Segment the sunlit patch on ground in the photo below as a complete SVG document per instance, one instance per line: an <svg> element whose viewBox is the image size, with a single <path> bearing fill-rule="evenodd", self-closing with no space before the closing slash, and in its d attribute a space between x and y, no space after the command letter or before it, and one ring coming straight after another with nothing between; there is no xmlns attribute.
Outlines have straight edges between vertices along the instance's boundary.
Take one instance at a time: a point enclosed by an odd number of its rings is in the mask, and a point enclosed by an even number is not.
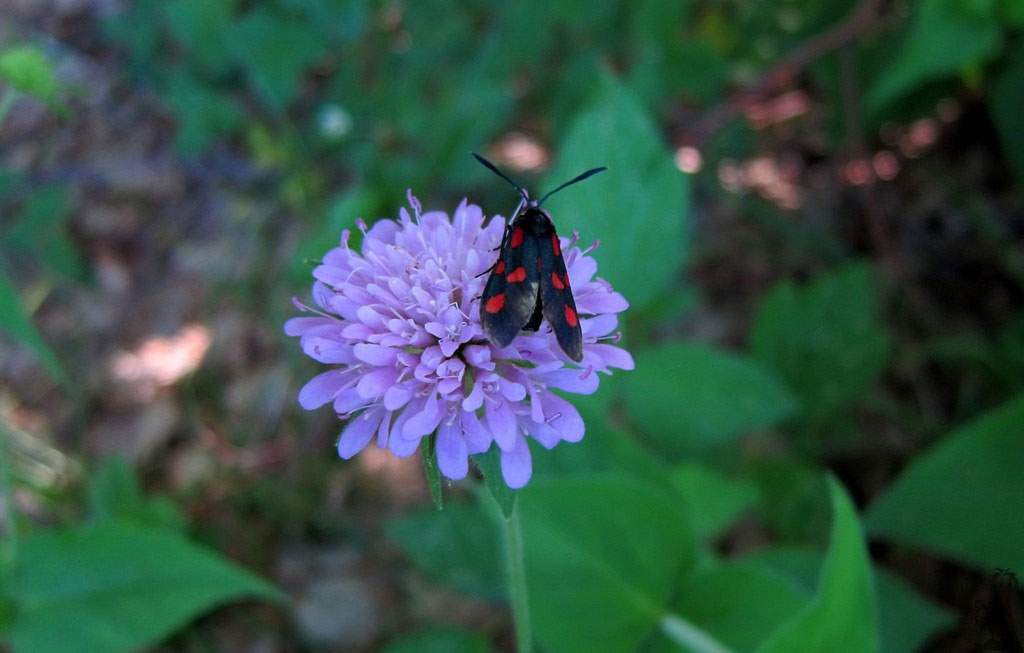
<svg viewBox="0 0 1024 653"><path fill-rule="evenodd" d="M131 393L136 399L143 400L151 399L160 388L170 386L198 368L211 343L211 334L204 325L189 324L170 337L159 336L146 339L137 349L117 354L111 363L110 368L115 381L131 388Z"/></svg>

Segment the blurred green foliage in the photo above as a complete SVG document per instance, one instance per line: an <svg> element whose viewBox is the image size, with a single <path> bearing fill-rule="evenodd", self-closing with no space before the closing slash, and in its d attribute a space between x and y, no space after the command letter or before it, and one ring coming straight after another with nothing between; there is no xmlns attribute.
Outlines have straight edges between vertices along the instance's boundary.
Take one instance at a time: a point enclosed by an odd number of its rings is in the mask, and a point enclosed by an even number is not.
<svg viewBox="0 0 1024 653"><path fill-rule="evenodd" d="M564 234L578 229L585 244L599 240L600 272L632 303L623 328L638 369L610 378L595 397L572 398L588 424L584 442L534 452L534 480L518 494L502 484L496 452L477 457L477 466L496 499L448 488L444 510L418 509L389 520L385 534L428 580L495 604L506 598L497 523L520 503L535 639L549 651L706 650L694 632L735 651L904 651L920 646L955 618L870 558L852 493L866 506L868 535L903 552L936 554L976 571L1005 567L1024 575L1024 532L1017 514L1024 496L1020 424L1024 424L1024 321L1020 314L991 333L913 341L920 324L896 324L894 314L911 304L883 265L820 224L794 224L786 213L725 194L714 176L719 164L763 154L749 124L728 120L703 143L703 173L682 174L668 147L689 117L721 107L735 88L747 88L787 54L846 19L858 4L850 0L638 2L387 2L372 0L138 0L104 21L103 32L135 84L153 92L175 123L174 145L181 160L200 161L218 148L229 149L272 178L274 203L305 222L277 283L294 290L309 281L309 265L360 219L394 214L407 187L434 203L491 187L493 180L467 156L512 131L525 131L552 150L553 161L538 187L548 188L592 165L610 169L584 191L557 195L548 205ZM88 476L86 517L54 526L5 521L16 553L0 562L0 636L20 650L131 650L156 644L214 607L245 598L282 601L279 590L188 538L189 524L173 499L146 495L128 464L112 459ZM844 159L860 115L869 126L916 120L941 97L967 89L992 118L999 154L1011 168L1017 202L1024 177L1024 10L1018 0L901 0L878 30L848 46L862 92L833 52L806 66L806 81L819 95L827 129L815 155ZM54 379L73 377L33 324L34 313L57 284L92 284L90 266L69 231L76 189L3 169L0 177L0 329L33 352ZM775 237L769 289L754 288L756 308L741 337L726 345L682 341L683 326L703 299L690 273L705 244L694 241L709 198L737 209ZM932 446L905 454L909 463L877 497L859 486L848 491L832 474L836 451L871 447L869 418L892 420ZM985 391L951 415L972 419L966 426L921 418L923 400L874 401L906 368L921 358L980 379ZM65 92L46 52L28 44L0 50L0 122L24 95L59 111ZM386 651L491 651L490 636L430 625L389 642ZM717 545L737 529L754 524L767 546L737 556ZM995 229L1002 272L1024 278L1006 234ZM506 187L478 199L491 214L511 207ZM742 244L731 243L730 257L743 257ZM253 501L273 500L275 486Z"/></svg>

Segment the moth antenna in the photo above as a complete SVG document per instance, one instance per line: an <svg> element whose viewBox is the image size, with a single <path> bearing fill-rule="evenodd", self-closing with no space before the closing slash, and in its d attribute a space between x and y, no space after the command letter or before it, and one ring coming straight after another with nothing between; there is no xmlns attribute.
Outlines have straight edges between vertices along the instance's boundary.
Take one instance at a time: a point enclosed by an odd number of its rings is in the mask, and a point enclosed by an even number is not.
<svg viewBox="0 0 1024 653"><path fill-rule="evenodd" d="M514 187L524 200L525 201L529 200L528 194L526 190L502 172L492 163L482 156L472 151L472 156L480 163Z"/></svg>
<svg viewBox="0 0 1024 653"><path fill-rule="evenodd" d="M538 207L543 204L546 199L565 188L582 181L607 169L608 168L603 166L601 167L593 168L562 184L553 190L544 195L538 203Z"/></svg>

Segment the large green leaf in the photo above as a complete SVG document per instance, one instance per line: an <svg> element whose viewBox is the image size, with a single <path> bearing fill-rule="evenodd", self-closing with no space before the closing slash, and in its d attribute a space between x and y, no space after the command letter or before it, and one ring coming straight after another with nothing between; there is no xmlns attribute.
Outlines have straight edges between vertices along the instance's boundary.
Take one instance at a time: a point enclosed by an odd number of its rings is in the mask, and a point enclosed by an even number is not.
<svg viewBox="0 0 1024 653"><path fill-rule="evenodd" d="M709 539L714 537L733 522L743 511L753 506L759 497L756 485L749 480L729 477L708 466L692 462L683 463L670 474L671 482L685 499L695 533L699 539Z"/></svg>
<svg viewBox="0 0 1024 653"><path fill-rule="evenodd" d="M175 145L179 152L186 155L195 155L201 153L216 138L229 135L243 123L243 114L232 98L196 81L194 77L183 71L178 70L171 72L163 97L174 112L178 122L178 128L175 137Z"/></svg>
<svg viewBox="0 0 1024 653"><path fill-rule="evenodd" d="M24 310L18 293L2 268L0 268L0 330L7 333L17 341L27 346L33 351L49 374L58 381L66 381L67 377L57 357L43 339Z"/></svg>
<svg viewBox="0 0 1024 653"><path fill-rule="evenodd" d="M988 10L973 10L971 6L980 7L984 3L967 3L960 0L921 0L917 5L910 28L896 56L869 90L866 100L869 110L876 112L928 82L955 75L970 67L984 63L995 55L1001 46L1002 38L1000 27L990 2Z"/></svg>
<svg viewBox="0 0 1024 653"><path fill-rule="evenodd" d="M677 576L693 564L695 557L694 538L685 513L670 496L644 483L613 475L591 476L534 482L520 493L520 506L530 607L536 637L547 650L563 652L604 650L620 651L633 650L663 616Z"/></svg>
<svg viewBox="0 0 1024 653"><path fill-rule="evenodd" d="M1006 568L1024 576L1024 521L1019 517L1024 498L1024 395L1019 397L959 429L913 461L887 491L870 506L866 522L872 534L890 541L952 557L988 570Z"/></svg>
<svg viewBox="0 0 1024 653"><path fill-rule="evenodd" d="M233 24L226 37L228 48L235 60L245 71L250 84L269 109L279 113L283 112L295 97L299 89L303 74L327 50L323 34L313 25L287 17L261 7L255 9Z"/></svg>
<svg viewBox="0 0 1024 653"><path fill-rule="evenodd" d="M866 265L854 264L821 276L801 288L788 281L781 282L768 293L758 310L751 335L751 347L754 357L766 367L776 372L801 398L805 416L813 420L825 420L863 395L886 366L890 338L879 319L877 293L870 268Z"/></svg>
<svg viewBox="0 0 1024 653"><path fill-rule="evenodd" d="M229 30L239 0L220 0L213 2L206 0L170 0L163 8L169 30L173 38L187 50L193 61L205 71L218 74L224 72L231 63L224 36Z"/></svg>
<svg viewBox="0 0 1024 653"><path fill-rule="evenodd" d="M464 592L487 599L502 599L504 586L496 525L489 520L479 505L449 502L442 512L430 509L400 517L388 523L387 535L427 574Z"/></svg>
<svg viewBox="0 0 1024 653"><path fill-rule="evenodd" d="M636 308L644 307L669 286L678 283L678 274L687 256L689 183L687 178L675 168L653 124L631 92L614 79L606 77L594 102L577 117L561 145L556 166L547 178L546 189L550 189L588 168L603 165L609 167L607 172L552 197L547 205L561 234L578 228L586 243L599 238L602 246L595 255L601 265L599 275L608 279Z"/></svg>
<svg viewBox="0 0 1024 653"><path fill-rule="evenodd" d="M95 471L89 483L88 496L90 515L96 522L109 521L132 522L142 525L168 529L179 533L184 532L186 524L184 518L175 504L166 497L146 497L143 493L133 469L126 460L118 456L113 456L105 460L99 469Z"/></svg>
<svg viewBox="0 0 1024 653"><path fill-rule="evenodd" d="M910 585L881 566L874 568L878 606L878 620L881 650L886 653L900 653L919 650L920 646L939 629L951 625L955 620L954 614L922 597ZM743 558L767 566L792 579L810 596L814 592L824 555L816 550L783 547L762 550Z"/></svg>
<svg viewBox="0 0 1024 653"><path fill-rule="evenodd" d="M751 430L772 425L791 414L796 406L791 393L769 373L754 362L704 345L675 343L640 351L635 354L636 369L621 379L629 415L649 438L669 451L684 452L733 439Z"/></svg>
<svg viewBox="0 0 1024 653"><path fill-rule="evenodd" d="M1020 110L1024 103L1024 65L1024 40L1019 40L1007 60L1005 66L992 82L989 107L1001 140L1005 156L1013 168L1020 184L1024 187L1024 113ZM1018 6L1024 7L1024 2Z"/></svg>
<svg viewBox="0 0 1024 653"><path fill-rule="evenodd" d="M845 491L837 481L832 480L833 523L830 548L820 575L817 593L809 605L777 630L758 650L764 653L798 651L809 653L821 651L873 652L879 650L874 582L863 534L853 505Z"/></svg>
<svg viewBox="0 0 1024 653"><path fill-rule="evenodd" d="M469 631L452 628L434 628L405 636L392 642L383 648L383 653L487 653L493 649L486 639Z"/></svg>
<svg viewBox="0 0 1024 653"><path fill-rule="evenodd" d="M697 571L687 577L675 594L679 597L673 611L736 653L752 651L781 625L791 618L809 602L809 594L792 579L766 566L747 561L738 561L711 566ZM667 641L659 643L658 650L679 650L668 647Z"/></svg>
<svg viewBox="0 0 1024 653"><path fill-rule="evenodd" d="M154 645L193 619L219 605L245 598L281 600L283 596L269 584L212 552L167 531L115 522L107 522L86 527L41 531L24 541L8 588L15 601L17 611L10 635L15 650L39 653L68 651L69 646L82 653L128 651Z"/></svg>

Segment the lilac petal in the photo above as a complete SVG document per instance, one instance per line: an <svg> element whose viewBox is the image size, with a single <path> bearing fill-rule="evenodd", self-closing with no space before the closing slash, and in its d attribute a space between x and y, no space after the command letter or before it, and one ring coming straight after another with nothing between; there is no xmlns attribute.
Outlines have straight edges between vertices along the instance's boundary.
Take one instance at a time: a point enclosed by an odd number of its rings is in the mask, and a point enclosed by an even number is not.
<svg viewBox="0 0 1024 653"><path fill-rule="evenodd" d="M400 385L393 385L385 391L383 400L385 409L393 411L397 410L406 404L412 398L412 390L406 386Z"/></svg>
<svg viewBox="0 0 1024 653"><path fill-rule="evenodd" d="M391 387L398 378L399 372L396 368L384 367L382 368L376 368L364 373L360 378L356 387L359 391L360 395L368 399L374 399L383 395L389 387Z"/></svg>
<svg viewBox="0 0 1024 653"><path fill-rule="evenodd" d="M618 317L614 314L602 314L581 321L584 337L603 337L614 331L618 325Z"/></svg>
<svg viewBox="0 0 1024 653"><path fill-rule="evenodd" d="M330 286L338 286L346 282L350 274L349 271L330 265L319 265L313 271L314 278Z"/></svg>
<svg viewBox="0 0 1024 653"><path fill-rule="evenodd" d="M329 364L351 364L354 360L351 345L333 339L321 337L303 337L301 344L304 353L319 362Z"/></svg>
<svg viewBox="0 0 1024 653"><path fill-rule="evenodd" d="M592 371L570 368L563 369L547 373L541 376L541 380L548 385L571 393L587 395L592 394L597 390L599 383L598 375Z"/></svg>
<svg viewBox="0 0 1024 653"><path fill-rule="evenodd" d="M501 462L502 476L510 489L519 489L526 485L532 474L532 460L526 439L521 435L516 438L513 448L509 450L501 450Z"/></svg>
<svg viewBox="0 0 1024 653"><path fill-rule="evenodd" d="M367 411L351 419L343 431L338 442L338 452L340 457L344 459L350 459L365 447L372 438L385 412L378 409Z"/></svg>
<svg viewBox="0 0 1024 653"><path fill-rule="evenodd" d="M592 277L596 274L597 268L597 261L591 257L584 256L579 258L575 262L571 264L568 270L571 286L574 288L582 288L585 284L589 283Z"/></svg>
<svg viewBox="0 0 1024 653"><path fill-rule="evenodd" d="M353 348L353 352L356 358L362 361L375 366L382 366L391 365L396 361L398 352L394 349L377 345L362 343L358 343Z"/></svg>
<svg viewBox="0 0 1024 653"><path fill-rule="evenodd" d="M526 395L526 388L521 384L500 379L499 382L499 391L505 398L511 402L518 402L524 399Z"/></svg>
<svg viewBox="0 0 1024 653"><path fill-rule="evenodd" d="M425 402L423 406L422 410L411 416L405 424L402 433L403 437L408 438L422 437L431 433L436 429L443 415L440 409L437 394L432 391Z"/></svg>
<svg viewBox="0 0 1024 653"><path fill-rule="evenodd" d="M334 399L333 407L336 413L343 415L350 413L367 404L368 400L359 395L358 390L354 387L342 391Z"/></svg>
<svg viewBox="0 0 1024 653"><path fill-rule="evenodd" d="M474 412L469 412L463 411L461 414L461 419L463 434L467 444L468 453L471 454L483 453L489 449L493 438L480 421Z"/></svg>
<svg viewBox="0 0 1024 653"><path fill-rule="evenodd" d="M350 375L346 374L347 370L337 369L317 375L303 386L298 395L298 401L304 409L311 410L320 407L333 400L343 387L351 379Z"/></svg>
<svg viewBox="0 0 1024 653"><path fill-rule="evenodd" d="M600 292L581 293L581 296L576 298L577 308L580 313L589 314L618 313L625 310L630 306L622 295L616 292L598 291Z"/></svg>
<svg viewBox="0 0 1024 653"><path fill-rule="evenodd" d="M387 447L389 439L391 421L394 413L389 411L386 411L377 431L377 447L382 449Z"/></svg>
<svg viewBox="0 0 1024 653"><path fill-rule="evenodd" d="M443 338L446 334L446 326L439 322L432 321L424 324L424 329L429 333L437 338Z"/></svg>
<svg viewBox="0 0 1024 653"><path fill-rule="evenodd" d="M634 360L629 352L621 348L612 345L602 344L585 345L585 354L591 354L599 357L606 366L613 367L625 370L633 370L635 366Z"/></svg>
<svg viewBox="0 0 1024 653"><path fill-rule="evenodd" d="M526 419L521 417L519 421L520 425L524 432L528 434L537 441L545 448L550 450L556 446L562 439L561 434L549 424L543 421L537 422L530 419Z"/></svg>
<svg viewBox="0 0 1024 653"><path fill-rule="evenodd" d="M585 428L584 422L574 406L560 397L551 393L546 393L543 398L545 414L548 415L549 423L560 435L563 440L570 442L577 442L583 439Z"/></svg>
<svg viewBox="0 0 1024 653"><path fill-rule="evenodd" d="M463 479L468 474L468 455L467 444L462 435L461 423L458 419L454 418L442 423L438 431L435 448L438 466L442 474L448 478L455 480Z"/></svg>
<svg viewBox="0 0 1024 653"><path fill-rule="evenodd" d="M504 450L509 450L515 446L517 430L515 415L507 402L503 401L487 402L485 416L488 427L498 445Z"/></svg>
<svg viewBox="0 0 1024 653"><path fill-rule="evenodd" d="M459 347L460 343L454 340L448 339L444 339L439 342L439 344L441 351L445 357L451 357Z"/></svg>
<svg viewBox="0 0 1024 653"><path fill-rule="evenodd" d="M484 399L484 393L481 380L477 379L470 394L463 400L462 405L463 410L468 411L474 411L482 406Z"/></svg>
<svg viewBox="0 0 1024 653"><path fill-rule="evenodd" d="M463 357L469 365L483 369L490 370L494 369L495 365L491 359L491 349L489 346L477 345L471 345L463 348Z"/></svg>
<svg viewBox="0 0 1024 653"><path fill-rule="evenodd" d="M412 438L407 438L403 436L404 426L411 417L422 409L423 400L416 400L408 405L404 411L400 414L391 427L388 444L388 449L397 456L403 458L412 455L419 447L420 438L416 437Z"/></svg>
<svg viewBox="0 0 1024 653"><path fill-rule="evenodd" d="M321 317L296 317L286 321L284 328L286 335L291 336L300 336L309 330L317 327L339 325L339 323L333 319Z"/></svg>

